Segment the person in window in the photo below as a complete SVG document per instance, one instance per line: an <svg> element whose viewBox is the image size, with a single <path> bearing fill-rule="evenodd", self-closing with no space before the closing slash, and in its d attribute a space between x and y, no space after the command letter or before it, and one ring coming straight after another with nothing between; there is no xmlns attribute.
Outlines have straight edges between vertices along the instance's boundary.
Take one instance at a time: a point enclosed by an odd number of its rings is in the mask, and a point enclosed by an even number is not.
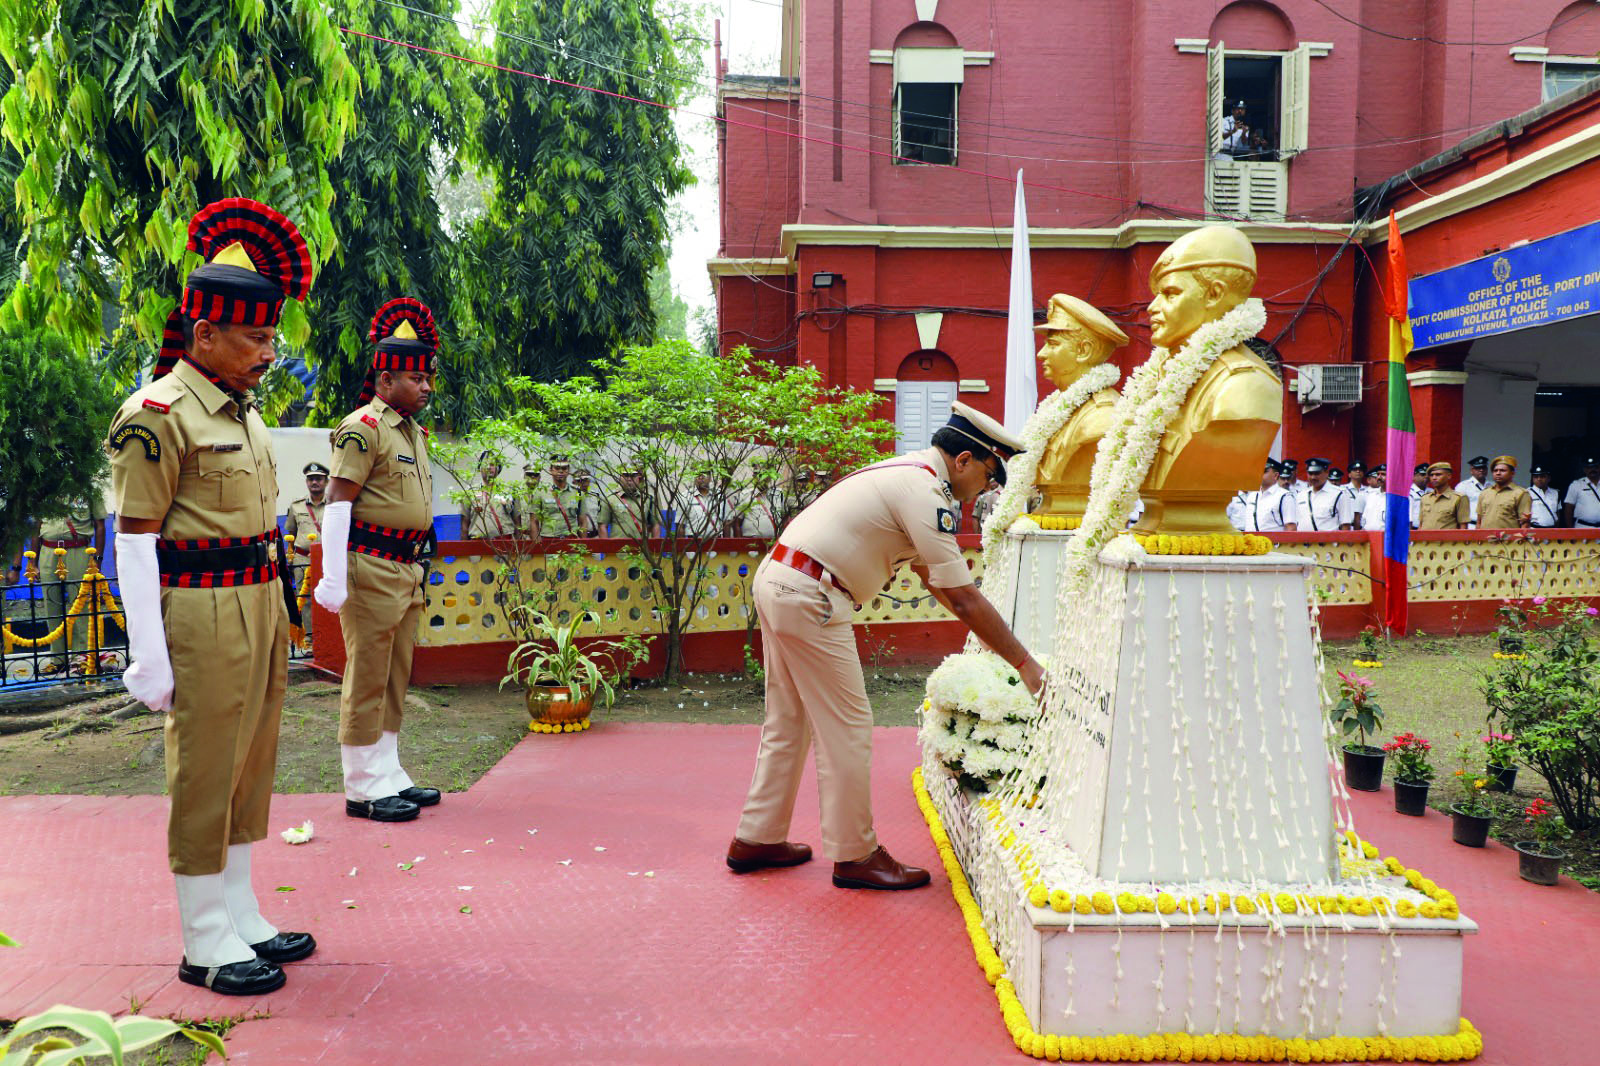
<svg viewBox="0 0 1600 1066"><path fill-rule="evenodd" d="M1221 151L1226 155L1237 158L1245 156L1250 152L1250 128L1247 121L1247 110L1244 100L1239 100L1235 104L1230 114L1223 118Z"/></svg>
<svg viewBox="0 0 1600 1066"><path fill-rule="evenodd" d="M1241 158L1256 161L1276 161L1277 153L1270 143L1265 130L1258 128L1251 128L1248 133L1248 144Z"/></svg>

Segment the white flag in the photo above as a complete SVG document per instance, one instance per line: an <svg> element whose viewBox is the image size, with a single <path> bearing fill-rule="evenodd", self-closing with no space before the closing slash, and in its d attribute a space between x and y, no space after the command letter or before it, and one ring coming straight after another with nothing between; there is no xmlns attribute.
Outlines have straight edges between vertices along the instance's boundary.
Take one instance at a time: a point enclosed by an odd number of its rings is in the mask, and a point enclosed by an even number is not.
<svg viewBox="0 0 1600 1066"><path fill-rule="evenodd" d="M1033 313L1031 267L1023 172L1018 169L1013 226L1013 246L1006 351L1005 398L1003 424L1011 432L1018 435L1037 405L1037 368Z"/></svg>

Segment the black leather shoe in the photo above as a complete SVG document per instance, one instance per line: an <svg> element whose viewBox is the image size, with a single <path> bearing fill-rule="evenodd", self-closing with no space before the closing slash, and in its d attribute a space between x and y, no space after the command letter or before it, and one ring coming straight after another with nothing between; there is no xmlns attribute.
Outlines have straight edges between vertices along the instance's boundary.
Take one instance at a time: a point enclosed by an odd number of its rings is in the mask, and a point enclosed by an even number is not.
<svg viewBox="0 0 1600 1066"><path fill-rule="evenodd" d="M393 796L372 800L346 800L346 812L348 816L369 819L381 822L400 822L412 820L418 817L421 808L416 804L403 799L398 796Z"/></svg>
<svg viewBox="0 0 1600 1066"><path fill-rule="evenodd" d="M223 995L249 996L265 994L281 988L286 982L286 974L276 963L260 958L209 968L188 964L186 957L179 964L178 975L181 982L206 988Z"/></svg>
<svg viewBox="0 0 1600 1066"><path fill-rule="evenodd" d="M438 804L442 796L438 789L413 786L402 790L398 794L399 798L415 804L419 807L425 807Z"/></svg>
<svg viewBox="0 0 1600 1066"><path fill-rule="evenodd" d="M250 945L259 958L275 964L298 961L309 956L315 951L316 943L311 934L300 932L280 932L268 940Z"/></svg>

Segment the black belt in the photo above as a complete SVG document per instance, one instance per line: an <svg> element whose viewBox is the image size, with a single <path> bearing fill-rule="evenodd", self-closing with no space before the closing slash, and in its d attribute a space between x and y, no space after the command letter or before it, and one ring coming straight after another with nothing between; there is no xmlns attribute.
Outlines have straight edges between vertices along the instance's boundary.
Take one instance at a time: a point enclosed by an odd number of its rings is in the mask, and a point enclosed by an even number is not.
<svg viewBox="0 0 1600 1066"><path fill-rule="evenodd" d="M1574 520L1575 526L1587 528L1600 528L1600 523L1591 523L1576 519Z"/></svg>
<svg viewBox="0 0 1600 1066"><path fill-rule="evenodd" d="M161 584L168 587L199 588L225 587L263 583L278 579L281 542L276 529L256 537L203 540L158 540L156 553Z"/></svg>
<svg viewBox="0 0 1600 1066"><path fill-rule="evenodd" d="M431 554L432 530L405 530L377 527L364 522L352 521L348 542L351 551L396 561L413 562Z"/></svg>

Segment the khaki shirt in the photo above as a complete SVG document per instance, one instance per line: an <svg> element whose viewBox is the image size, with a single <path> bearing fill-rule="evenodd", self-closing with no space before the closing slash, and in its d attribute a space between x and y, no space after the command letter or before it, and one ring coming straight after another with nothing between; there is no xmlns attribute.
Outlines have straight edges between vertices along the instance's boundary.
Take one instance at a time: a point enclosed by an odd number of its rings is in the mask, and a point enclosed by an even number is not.
<svg viewBox="0 0 1600 1066"><path fill-rule="evenodd" d="M564 489L557 489L553 485L544 489L534 497L542 532L545 537L572 537L585 535L586 528L582 508L583 498L570 484Z"/></svg>
<svg viewBox="0 0 1600 1066"><path fill-rule="evenodd" d="M425 530L431 527L432 476L425 431L377 396L370 403L350 413L331 434L333 453L331 476L356 483L362 488L352 507L352 518L369 524L404 530Z"/></svg>
<svg viewBox="0 0 1600 1066"><path fill-rule="evenodd" d="M646 533L659 522L659 515L642 493L630 494L607 495L601 502L598 521L601 526L610 525L610 535L617 538L634 539Z"/></svg>
<svg viewBox="0 0 1600 1066"><path fill-rule="evenodd" d="M1432 530L1466 529L1470 520L1471 502L1465 495L1447 489L1439 492L1431 491L1424 494L1419 504L1419 530Z"/></svg>
<svg viewBox="0 0 1600 1066"><path fill-rule="evenodd" d="M44 540L59 541L86 540L92 546L97 525L106 518L106 510L99 497L95 496L87 501L80 499L71 501L65 515L43 519L40 524L39 537Z"/></svg>
<svg viewBox="0 0 1600 1066"><path fill-rule="evenodd" d="M596 535L603 535L603 527L600 519L601 505L601 499L598 493L591 485L587 491L572 489L578 501L579 513L585 518L588 529Z"/></svg>
<svg viewBox="0 0 1600 1066"><path fill-rule="evenodd" d="M915 561L927 566L930 584L944 589L970 585L975 581L954 536L960 508L947 488L948 470L942 453L934 447L869 466L835 484L789 523L779 542L805 553L826 568L858 602L866 602L888 583L902 564ZM925 464L936 472L931 475L920 464Z"/></svg>
<svg viewBox="0 0 1600 1066"><path fill-rule="evenodd" d="M1520 528L1531 514L1533 500L1527 490L1514 484L1501 488L1492 484L1482 490L1477 500L1477 523L1479 529L1509 529Z"/></svg>
<svg viewBox="0 0 1600 1066"><path fill-rule="evenodd" d="M327 503L326 496L322 502L314 504L306 497L294 501L289 505L285 527L286 534L295 538L294 553L300 557L309 557L313 536L320 540L322 533L322 521Z"/></svg>
<svg viewBox="0 0 1600 1066"><path fill-rule="evenodd" d="M761 493L754 492L741 508L738 517L740 524L739 535L752 538L769 539L777 535L778 531L777 523L778 509L771 500Z"/></svg>
<svg viewBox="0 0 1600 1066"><path fill-rule="evenodd" d="M160 536L173 540L258 537L276 527L277 482L276 464L266 426L252 405L243 406L189 363L181 360L172 372L135 392L121 407L111 423L106 445L111 458L115 510L120 517L162 522Z"/></svg>
<svg viewBox="0 0 1600 1066"><path fill-rule="evenodd" d="M519 530L519 520L518 509L509 497L479 485L470 503L470 516L466 526L465 535L471 539L490 539L511 536Z"/></svg>

